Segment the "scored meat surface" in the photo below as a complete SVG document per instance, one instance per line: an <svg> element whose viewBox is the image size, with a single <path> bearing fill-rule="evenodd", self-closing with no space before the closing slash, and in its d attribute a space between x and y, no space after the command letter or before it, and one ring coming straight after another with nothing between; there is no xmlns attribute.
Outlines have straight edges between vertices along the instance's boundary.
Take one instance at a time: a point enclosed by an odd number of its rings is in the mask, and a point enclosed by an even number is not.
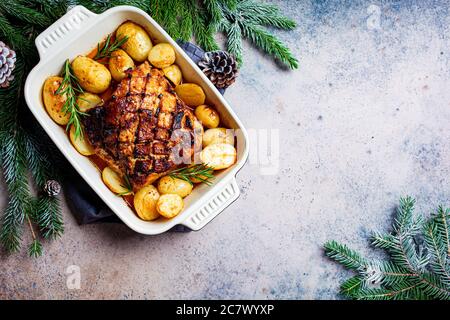
<svg viewBox="0 0 450 320"><path fill-rule="evenodd" d="M86 134L97 155L104 160L116 171L123 176L127 176L135 190L151 183L178 165L181 159L176 157L190 158L198 143L194 140L199 138L194 133L194 127L197 120L192 111L176 94L172 86L166 78L161 70L151 67L147 61L133 70L129 70L126 78L119 83L111 98L105 105L91 109L83 119Z"/></svg>

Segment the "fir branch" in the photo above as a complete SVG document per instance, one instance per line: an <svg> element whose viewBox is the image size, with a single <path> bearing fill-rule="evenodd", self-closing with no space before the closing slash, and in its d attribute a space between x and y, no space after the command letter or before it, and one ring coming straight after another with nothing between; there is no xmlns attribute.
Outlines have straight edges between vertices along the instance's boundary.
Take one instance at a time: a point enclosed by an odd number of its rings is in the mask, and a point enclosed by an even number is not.
<svg viewBox="0 0 450 320"><path fill-rule="evenodd" d="M408 300L413 299L417 296L417 292L418 284L410 284L409 286L389 289L382 288L374 289L370 289L368 288L360 290L354 297L359 300Z"/></svg>
<svg viewBox="0 0 450 320"><path fill-rule="evenodd" d="M292 54L288 48L277 38L259 26L253 23L240 23L240 26L243 32L243 35L249 39L253 43L258 47L264 51L278 59L292 69L298 68L298 61Z"/></svg>
<svg viewBox="0 0 450 320"><path fill-rule="evenodd" d="M50 18L36 10L17 1L0 1L0 11L2 14L13 18L27 23L32 25L36 25L41 27L45 27L49 26L52 22Z"/></svg>
<svg viewBox="0 0 450 320"><path fill-rule="evenodd" d="M36 50L32 42L30 41L20 33L17 32L17 27L13 26L4 15L0 15L0 37L9 44L10 44L11 48L15 50L17 55L20 55L27 59L27 62L32 62L28 60L32 58L36 55Z"/></svg>
<svg viewBox="0 0 450 320"><path fill-rule="evenodd" d="M40 241L36 239L34 240L33 240L28 249L28 253L30 257L38 257L42 255L42 245Z"/></svg>
<svg viewBox="0 0 450 320"><path fill-rule="evenodd" d="M58 198L46 195L44 195L37 200L35 211L36 209L38 220L37 218L37 223L41 232L43 237L53 239L61 236L64 231L63 218L62 220L61 210Z"/></svg>
<svg viewBox="0 0 450 320"><path fill-rule="evenodd" d="M432 270L440 279L444 283L450 286L450 270L447 270L448 266L446 246L438 231L436 223L431 219L424 227L424 239L427 245L428 250L431 258L430 261L430 266Z"/></svg>
<svg viewBox="0 0 450 320"><path fill-rule="evenodd" d="M26 159L24 147L24 139L20 131L15 131L8 134L2 134L0 138L4 141L1 151L1 155L4 177L6 182L9 196L8 203L2 218L2 224L0 232L0 241L7 251L12 252L16 251L20 248L21 236L22 232L21 228L25 217L30 211L31 196L28 185L26 166Z"/></svg>
<svg viewBox="0 0 450 320"><path fill-rule="evenodd" d="M82 137L83 133L81 122L81 116L86 114L81 112L77 102L77 94L83 93L83 90L79 84L77 79L73 72L69 59L67 59L64 64L63 69L61 75L63 79L59 87L55 93L59 95L66 95L66 100L62 109L63 112L70 115L69 120L66 126L66 130L69 131L70 127L73 125L75 129L75 138Z"/></svg>
<svg viewBox="0 0 450 320"><path fill-rule="evenodd" d="M19 199L13 195L14 196L10 196L7 206L3 213L1 223L0 242L3 246L8 252L15 252L19 250L21 244L22 230L21 230L24 219L24 215L21 209L21 203Z"/></svg>
<svg viewBox="0 0 450 320"><path fill-rule="evenodd" d="M109 34L103 44L98 43L97 46L97 52L93 59L97 60L105 58L109 58L113 52L121 47L128 39L128 37L126 36L120 39L115 39L111 44L111 34Z"/></svg>
<svg viewBox="0 0 450 320"><path fill-rule="evenodd" d="M379 232L374 232L372 236L371 243L374 246L383 249L392 249L398 246L398 242L396 238L393 235L389 234L383 234Z"/></svg>
<svg viewBox="0 0 450 320"><path fill-rule="evenodd" d="M358 292L364 287L365 283L365 282L363 278L359 276L355 276L351 278L350 278L343 283L340 288L340 290L341 294L349 298L354 298L358 296Z"/></svg>
<svg viewBox="0 0 450 320"><path fill-rule="evenodd" d="M162 24L163 20L163 16L162 11L163 11L161 7L161 1L164 1L162 0L152 0L154 1L149 1L149 13L155 21L156 21L160 24Z"/></svg>
<svg viewBox="0 0 450 320"><path fill-rule="evenodd" d="M413 215L412 214L414 210L415 200L408 196L405 198L400 198L400 205L398 206L396 219L395 217L394 222L394 231L397 233L409 233L414 223Z"/></svg>
<svg viewBox="0 0 450 320"><path fill-rule="evenodd" d="M383 300L394 299L437 299L450 300L450 265L448 261L445 225L448 211L440 207L438 213L434 215L426 222L422 218L413 216L414 199L407 197L400 200L397 216L394 220L394 232L390 234L375 233L372 239L372 246L388 250L392 261L371 261L361 267L359 263L363 258L343 245L330 241L324 245L326 254L346 267L356 271L358 275L344 283L343 287L349 290L348 294L341 289L342 294L350 298ZM424 246L418 244L415 238L421 236L419 229L423 231ZM378 286L378 288L372 288L364 283ZM361 280L359 286L358 276Z"/></svg>
<svg viewBox="0 0 450 320"><path fill-rule="evenodd" d="M265 26L269 26L281 29L287 30L291 30L295 28L297 24L293 20L286 17L281 14L277 6L270 4L256 2L252 0L244 0L238 3L237 8L241 13L242 19L247 19L253 23Z"/></svg>
<svg viewBox="0 0 450 320"><path fill-rule="evenodd" d="M29 134L26 141L26 153L28 166L36 184L40 189L44 187L45 183L50 179L55 177L56 174L51 163L46 154L39 150L38 143L35 138Z"/></svg>
<svg viewBox="0 0 450 320"><path fill-rule="evenodd" d="M76 4L76 0L27 0L29 6L34 8L45 16L52 21L55 21L66 13L69 6L73 6Z"/></svg>
<svg viewBox="0 0 450 320"><path fill-rule="evenodd" d="M439 206L436 214L433 215L433 220L440 238L441 238L445 245L446 246L447 256L448 258L450 255L450 234L449 230L450 218L450 209L445 209L441 206Z"/></svg>
<svg viewBox="0 0 450 320"><path fill-rule="evenodd" d="M191 1L189 0L183 0L179 2L180 6L178 10L179 10L178 14L179 26L179 39L180 39L186 42L190 40L193 32L193 19L192 15L184 13L189 12L189 6L191 5Z"/></svg>
<svg viewBox="0 0 450 320"><path fill-rule="evenodd" d="M234 55L239 65L242 65L243 58L242 55L242 31L239 25L239 23L235 22L231 23L226 21L221 25L221 29L227 34L227 51Z"/></svg>
<svg viewBox="0 0 450 320"><path fill-rule="evenodd" d="M325 243L324 247L326 255L330 258L338 262L348 269L353 270L359 271L366 270L368 263L366 260L355 251L352 250L345 245L340 244L335 241L330 241Z"/></svg>
<svg viewBox="0 0 450 320"><path fill-rule="evenodd" d="M197 6L197 4L193 4L189 7L192 18L193 32L196 41L200 47L201 47L206 51L214 51L220 49L214 37L215 32L215 28L212 24L208 24L205 18L204 10Z"/></svg>
<svg viewBox="0 0 450 320"><path fill-rule="evenodd" d="M221 2L218 0L202 0L203 4L206 10L210 17L210 21L214 26L214 27L218 26L224 17L223 16L223 11Z"/></svg>
<svg viewBox="0 0 450 320"><path fill-rule="evenodd" d="M419 288L427 295L436 299L446 300L450 300L450 286L442 282L437 275L430 273L426 272L421 275L421 278L419 284Z"/></svg>
<svg viewBox="0 0 450 320"><path fill-rule="evenodd" d="M27 220L33 240L28 249L28 253L30 257L37 257L41 255L42 255L42 246L41 244L37 238L33 228L33 226L29 217L30 216L27 216Z"/></svg>

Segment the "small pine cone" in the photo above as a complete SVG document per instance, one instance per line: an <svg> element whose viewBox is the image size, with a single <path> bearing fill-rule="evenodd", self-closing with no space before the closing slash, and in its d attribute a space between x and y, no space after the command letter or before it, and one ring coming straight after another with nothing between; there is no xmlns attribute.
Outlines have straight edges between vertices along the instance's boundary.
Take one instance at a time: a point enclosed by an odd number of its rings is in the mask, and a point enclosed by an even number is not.
<svg viewBox="0 0 450 320"><path fill-rule="evenodd" d="M200 68L204 73L211 81L217 88L226 88L235 82L238 73L238 69L237 64L235 57L227 52L219 50L205 53L204 57L198 64Z"/></svg>
<svg viewBox="0 0 450 320"><path fill-rule="evenodd" d="M45 184L43 190L50 196L56 196L60 193L61 189L61 187L58 181L54 180L48 180Z"/></svg>
<svg viewBox="0 0 450 320"><path fill-rule="evenodd" d="M0 41L0 88L4 88L8 87L10 83L14 78L12 74L15 67L16 57L16 53L7 46L4 42Z"/></svg>

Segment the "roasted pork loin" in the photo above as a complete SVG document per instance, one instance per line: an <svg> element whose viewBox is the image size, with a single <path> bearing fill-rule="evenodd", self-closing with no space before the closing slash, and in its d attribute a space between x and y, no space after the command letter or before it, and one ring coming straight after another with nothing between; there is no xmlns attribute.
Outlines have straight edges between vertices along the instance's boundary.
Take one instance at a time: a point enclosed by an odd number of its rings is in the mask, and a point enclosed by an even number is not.
<svg viewBox="0 0 450 320"><path fill-rule="evenodd" d="M128 76L119 83L110 100L104 105L89 110L88 115L83 118L83 123L87 137L94 148L97 155L107 162L109 166L123 176L127 176L135 190L151 183L172 169L191 158L196 146L201 145L200 134L195 134L194 130L197 120L192 111L184 102L180 100L169 81L165 77L162 71L151 67L147 61L133 70L128 70Z"/></svg>

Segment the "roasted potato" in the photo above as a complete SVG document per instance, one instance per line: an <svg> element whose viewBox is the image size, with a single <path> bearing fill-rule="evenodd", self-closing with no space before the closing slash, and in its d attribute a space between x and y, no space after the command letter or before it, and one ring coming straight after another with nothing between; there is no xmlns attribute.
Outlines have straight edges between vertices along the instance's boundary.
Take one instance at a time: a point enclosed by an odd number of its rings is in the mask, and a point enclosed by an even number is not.
<svg viewBox="0 0 450 320"><path fill-rule="evenodd" d="M232 145L234 145L234 136L233 131L232 129L220 128L213 128L205 131L204 135L202 140L203 148L207 147L209 145L216 143L226 143Z"/></svg>
<svg viewBox="0 0 450 320"><path fill-rule="evenodd" d="M156 205L157 210L159 214L166 218L172 218L178 215L182 210L184 206L183 200L181 196L177 194L164 194L159 197L159 198Z"/></svg>
<svg viewBox="0 0 450 320"><path fill-rule="evenodd" d="M43 89L43 99L45 107L49 115L57 124L61 125L65 125L69 122L70 114L63 111L63 107L67 99L66 95L62 95L56 94L57 89L59 88L61 84L63 79L57 76L52 76L47 78L44 84Z"/></svg>
<svg viewBox="0 0 450 320"><path fill-rule="evenodd" d="M158 190L160 194L177 194L183 198L190 194L191 193L193 188L192 184L184 180L168 176L164 176L159 180L158 185Z"/></svg>
<svg viewBox="0 0 450 320"><path fill-rule="evenodd" d="M173 84L178 85L181 83L182 79L182 73L180 69L177 65L174 64L167 67L163 68L163 71L165 75Z"/></svg>
<svg viewBox="0 0 450 320"><path fill-rule="evenodd" d="M119 175L119 174L109 167L105 167L103 171L102 172L102 178L107 187L114 193L123 195L131 193L131 189L130 191L126 186L125 182Z"/></svg>
<svg viewBox="0 0 450 320"><path fill-rule="evenodd" d="M118 50L113 51L109 60L109 69L111 73L113 79L118 82L125 78L126 74L126 70L134 68L135 65L133 60L125 51L121 49L116 49Z"/></svg>
<svg viewBox="0 0 450 320"><path fill-rule="evenodd" d="M202 150L200 154L200 158L203 163L211 167L215 170L224 169L229 167L235 163L236 159L236 149L232 145L225 143L217 143L215 144L211 144Z"/></svg>
<svg viewBox="0 0 450 320"><path fill-rule="evenodd" d="M99 105L103 104L103 99L98 96L98 95L87 92L84 92L77 96L77 104L81 112L86 112L95 107Z"/></svg>
<svg viewBox="0 0 450 320"><path fill-rule="evenodd" d="M164 68L168 67L174 63L176 58L175 51L171 45L167 43L159 43L151 48L148 57L149 62L154 66L158 68Z"/></svg>
<svg viewBox="0 0 450 320"><path fill-rule="evenodd" d="M130 22L125 22L117 29L116 34L116 38L120 39L126 36L128 37L128 40L121 46L131 58L138 62L142 62L146 60L148 56L149 52L152 47L152 43L150 38L146 31L140 26L134 23Z"/></svg>
<svg viewBox="0 0 450 320"><path fill-rule="evenodd" d="M195 110L195 114L198 119L203 125L204 126L208 128L217 128L220 122L220 118L218 112L214 109L206 105L199 105Z"/></svg>
<svg viewBox="0 0 450 320"><path fill-rule="evenodd" d="M149 220L153 220L159 217L159 214L156 208L157 201L161 197L157 189L153 185L149 185L142 188L135 194L134 199L134 206L136 211L138 215L141 219L149 221Z"/></svg>
<svg viewBox="0 0 450 320"><path fill-rule="evenodd" d="M95 154L95 152L92 146L88 140L87 139L86 135L76 137L75 132L75 127L72 125L70 129L69 136L70 139L73 145L78 152L83 155L88 156Z"/></svg>
<svg viewBox="0 0 450 320"><path fill-rule="evenodd" d="M78 79L79 83L83 89L92 93L101 93L105 91L110 85L111 81L111 74L107 68L103 65L90 58L83 56L79 56L72 61L72 66L74 74Z"/></svg>
<svg viewBox="0 0 450 320"><path fill-rule="evenodd" d="M177 85L175 89L176 92L182 101L183 100L188 106L195 107L204 104L206 98L205 94L203 90L199 85L192 83L185 83L183 84Z"/></svg>

